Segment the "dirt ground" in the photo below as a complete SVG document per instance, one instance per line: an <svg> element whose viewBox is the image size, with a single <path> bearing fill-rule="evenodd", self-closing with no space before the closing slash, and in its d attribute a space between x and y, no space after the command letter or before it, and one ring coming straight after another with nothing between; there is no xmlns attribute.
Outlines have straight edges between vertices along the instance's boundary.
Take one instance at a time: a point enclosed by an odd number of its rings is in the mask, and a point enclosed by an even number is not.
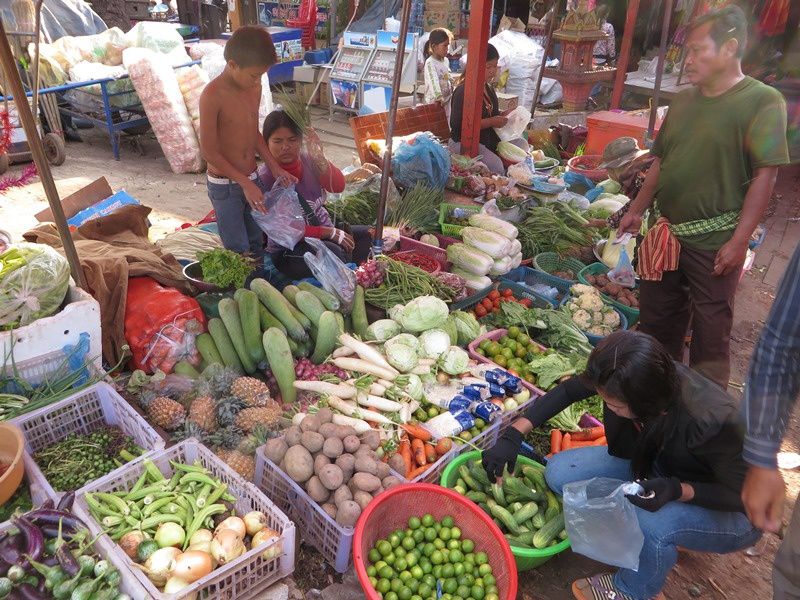
<svg viewBox="0 0 800 600"><path fill-rule="evenodd" d="M155 239L186 222L196 221L210 210L203 175L172 175L155 141L147 137L124 140L121 162L114 162L107 137L95 130L83 133L84 143L69 143L67 163L53 170L59 192L63 196L104 175L115 190L123 189L143 203L153 208L151 236ZM800 239L800 167L786 168L781 174L766 223L769 230L765 243L758 251L754 269L744 276L737 295L733 341L731 392L739 396L751 353L774 297L775 287L792 252ZM758 545L755 557L743 552L725 556L682 553L677 567L670 575L665 592L668 599L701 598L710 600L759 599L770 597L771 562L779 542L775 536L769 536ZM564 553L538 569L520 575L520 598L527 600L567 600L573 597L568 586L576 578L602 571L603 566L571 553ZM8 231L15 239L37 223L32 215L46 207L43 190L38 180L26 186L10 189L0 195L0 228ZM352 139L345 121L340 117L331 122L317 112L315 122L323 131L322 137L332 161L343 167L353 161ZM333 581L329 571L307 567L316 562L311 554L303 553L305 567L299 564L298 584L301 589L322 588ZM800 452L800 420L796 414L791 421L784 447L786 451ZM784 472L788 485L787 516L800 489L800 471ZM338 592L327 594L328 598L359 598L351 593ZM16 165L9 174L18 175L22 168Z"/></svg>

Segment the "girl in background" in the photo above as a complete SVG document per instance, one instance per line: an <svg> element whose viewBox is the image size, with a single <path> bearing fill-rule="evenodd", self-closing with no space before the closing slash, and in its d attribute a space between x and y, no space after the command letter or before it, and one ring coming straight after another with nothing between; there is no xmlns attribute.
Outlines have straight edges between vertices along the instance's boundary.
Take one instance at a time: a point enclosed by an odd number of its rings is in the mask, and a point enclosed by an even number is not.
<svg viewBox="0 0 800 600"><path fill-rule="evenodd" d="M431 32L424 49L424 55L426 59L424 67L425 103L430 104L437 102L443 104L448 120L450 115L450 102L453 92L449 62L447 56L449 47L453 38L452 34L445 28L437 28Z"/></svg>

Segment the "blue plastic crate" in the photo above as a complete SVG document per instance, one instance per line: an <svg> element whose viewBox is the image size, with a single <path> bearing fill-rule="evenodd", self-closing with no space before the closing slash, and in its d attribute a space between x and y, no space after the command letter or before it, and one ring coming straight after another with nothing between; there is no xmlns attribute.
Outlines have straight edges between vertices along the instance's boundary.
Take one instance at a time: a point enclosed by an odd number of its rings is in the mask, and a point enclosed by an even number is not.
<svg viewBox="0 0 800 600"><path fill-rule="evenodd" d="M501 281L507 281L519 284L538 297L542 298L549 302L554 307L561 305L570 294L570 284L562 279L541 271L527 267L518 267L501 276ZM558 294L555 299L546 296L541 293L534 291L533 286L544 285L557 290Z"/></svg>

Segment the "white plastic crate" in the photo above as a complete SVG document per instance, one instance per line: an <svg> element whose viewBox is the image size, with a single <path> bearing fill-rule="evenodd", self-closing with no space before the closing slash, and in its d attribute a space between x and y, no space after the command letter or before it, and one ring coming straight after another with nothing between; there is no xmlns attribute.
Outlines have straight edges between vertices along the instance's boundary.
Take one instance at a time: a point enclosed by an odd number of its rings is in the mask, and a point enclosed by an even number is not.
<svg viewBox="0 0 800 600"><path fill-rule="evenodd" d="M40 482L33 481L27 470L24 475L19 489L26 487L28 488L33 508L37 508L40 507L42 503L48 500L55 500L47 492ZM3 526L9 523L9 521L0 521L0 531L3 531ZM23 461L26 454L23 450Z"/></svg>
<svg viewBox="0 0 800 600"><path fill-rule="evenodd" d="M99 370L102 366L102 345L100 311L99 303L87 292L74 286L69 287L64 307L54 315L37 320L29 325L12 330L0 332L0 372L13 372L11 361L12 351L14 366L21 377L32 384L38 384L64 364L65 355L62 350L65 345L78 345L81 333L89 333L89 354L87 358L93 360Z"/></svg>
<svg viewBox="0 0 800 600"><path fill-rule="evenodd" d="M107 383L100 382L67 398L38 410L15 418L10 421L20 427L24 435L26 452L23 456L26 472L33 482L41 486L50 497L56 499L62 496L64 491L54 489L32 457L35 453L64 438L71 433L86 434L97 430L106 425L116 426L132 438L135 443L147 452L164 449L165 441L136 410Z"/></svg>
<svg viewBox="0 0 800 600"><path fill-rule="evenodd" d="M196 462L204 467L215 477L228 485L227 491L236 498L235 511L242 515L252 511L261 511L267 516L267 526L281 534L272 544L280 544L282 554L266 560L262 555L270 546L261 545L227 564L221 566L176 594L169 595L161 593L126 555L119 546L106 535L101 535L97 543L119 563L125 565L146 591L146 595L133 598L150 598L156 600L176 600L187 598L226 600L246 600L257 596L277 581L291 574L294 569L295 543L295 525L275 504L252 484L243 479L196 439L192 438L165 450L161 450L140 458L88 485L76 496L75 513L85 521L93 535L99 535L103 530L90 514L84 497L85 493L129 491L143 473L145 459L150 459L167 478L172 477L173 471L170 461L192 464Z"/></svg>
<svg viewBox="0 0 800 600"><path fill-rule="evenodd" d="M333 519L295 482L276 465L267 458L263 446L256 450L256 463L255 482L257 487L288 515L296 525L301 538L319 551L328 563L332 565L337 572L342 573L346 572L351 562L354 529L341 526Z"/></svg>

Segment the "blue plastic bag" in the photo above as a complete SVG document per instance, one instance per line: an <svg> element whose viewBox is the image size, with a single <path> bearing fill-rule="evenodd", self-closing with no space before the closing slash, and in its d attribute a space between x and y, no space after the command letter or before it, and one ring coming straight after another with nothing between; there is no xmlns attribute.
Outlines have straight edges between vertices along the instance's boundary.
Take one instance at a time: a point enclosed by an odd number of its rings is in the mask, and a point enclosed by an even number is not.
<svg viewBox="0 0 800 600"><path fill-rule="evenodd" d="M423 183L434 188L443 189L449 177L451 164L449 151L437 141L431 133L427 132L418 135L412 140L401 143L392 156L392 175L394 180L401 185L408 188L412 187L418 183Z"/></svg>

